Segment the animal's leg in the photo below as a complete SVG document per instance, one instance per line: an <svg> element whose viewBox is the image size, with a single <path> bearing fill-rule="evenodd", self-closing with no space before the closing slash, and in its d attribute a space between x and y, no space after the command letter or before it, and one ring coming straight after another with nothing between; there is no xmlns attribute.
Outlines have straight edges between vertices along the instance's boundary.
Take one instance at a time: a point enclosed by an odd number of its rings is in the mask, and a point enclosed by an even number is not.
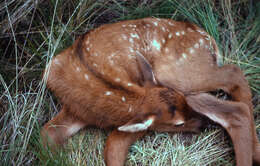
<svg viewBox="0 0 260 166"><path fill-rule="evenodd" d="M190 96L186 97L188 105L192 107L195 111L206 116L212 120L220 124L226 129L230 136L234 145L234 150L235 150L237 166L248 166L252 165L252 157L254 162L258 162L260 157L258 151L257 153L256 148L259 149L259 144L253 141L254 137L253 138L254 127L251 122L252 120L250 113L250 110L247 105L241 102L235 102L218 100L218 99L210 95L206 94L199 94L194 96Z"/></svg>
<svg viewBox="0 0 260 166"><path fill-rule="evenodd" d="M55 148L56 145L60 145L63 144L66 139L74 134L82 128L86 126L86 123L83 122L79 120L72 115L64 108L62 108L62 110L52 119L47 123L44 126L41 131L41 138L42 136L43 143L45 146L47 145L51 147L51 148Z"/></svg>
<svg viewBox="0 0 260 166"><path fill-rule="evenodd" d="M114 130L109 136L107 140L105 148L104 153L105 162L107 166L123 166L128 153L128 149L130 145L145 134L145 132L139 132L133 133L123 132L116 130Z"/></svg>
<svg viewBox="0 0 260 166"><path fill-rule="evenodd" d="M260 145L256 131L253 114L253 110L251 90L250 89L247 81L244 76L242 72L237 66L233 65L226 65L221 69L224 74L225 72L227 76L226 84L222 86L227 88L227 92L230 93L234 101L237 101L245 103L249 108L248 112L250 116L249 116L251 128L253 139L253 158L255 165L257 162L259 166L260 164Z"/></svg>

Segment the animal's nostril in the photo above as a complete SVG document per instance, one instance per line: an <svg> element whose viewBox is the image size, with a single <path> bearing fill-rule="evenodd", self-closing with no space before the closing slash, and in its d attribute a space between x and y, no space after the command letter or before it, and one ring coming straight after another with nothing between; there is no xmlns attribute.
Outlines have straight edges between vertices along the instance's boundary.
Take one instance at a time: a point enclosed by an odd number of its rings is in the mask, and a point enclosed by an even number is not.
<svg viewBox="0 0 260 166"><path fill-rule="evenodd" d="M184 125L184 121L183 120L179 120L175 122L175 126L178 127L183 126Z"/></svg>

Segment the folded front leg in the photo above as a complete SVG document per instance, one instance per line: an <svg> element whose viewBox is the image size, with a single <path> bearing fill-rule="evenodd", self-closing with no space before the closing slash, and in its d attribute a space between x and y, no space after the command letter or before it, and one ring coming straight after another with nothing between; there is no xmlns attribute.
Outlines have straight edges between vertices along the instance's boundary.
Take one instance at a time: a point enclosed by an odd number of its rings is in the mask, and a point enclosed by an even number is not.
<svg viewBox="0 0 260 166"><path fill-rule="evenodd" d="M114 130L109 136L107 140L105 148L104 153L105 162L107 166L123 166L128 153L128 149L130 145L145 134L145 130L144 132L139 132L133 133L123 132L116 130Z"/></svg>

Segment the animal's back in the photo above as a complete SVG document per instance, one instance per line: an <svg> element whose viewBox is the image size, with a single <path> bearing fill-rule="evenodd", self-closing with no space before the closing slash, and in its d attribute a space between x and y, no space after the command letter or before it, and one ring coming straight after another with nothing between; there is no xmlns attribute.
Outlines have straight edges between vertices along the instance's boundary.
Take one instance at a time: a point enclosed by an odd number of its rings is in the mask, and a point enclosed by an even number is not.
<svg viewBox="0 0 260 166"><path fill-rule="evenodd" d="M217 64L220 63L220 57L217 46L214 39L209 36L206 32L193 24L185 22L179 22L168 19L145 18L145 19L125 21L112 24L105 25L92 31L84 37L83 43L82 41L83 48L81 56L83 57L85 63L97 73L110 82L112 82L118 86L122 86L126 88L129 82L140 83L141 78L136 61L136 56L137 52L141 53L149 62L152 66L157 79L162 81L170 75L171 81L175 83L175 87L183 91L190 91L203 81L204 76L210 73L218 67ZM119 79L126 82L116 83Z"/></svg>

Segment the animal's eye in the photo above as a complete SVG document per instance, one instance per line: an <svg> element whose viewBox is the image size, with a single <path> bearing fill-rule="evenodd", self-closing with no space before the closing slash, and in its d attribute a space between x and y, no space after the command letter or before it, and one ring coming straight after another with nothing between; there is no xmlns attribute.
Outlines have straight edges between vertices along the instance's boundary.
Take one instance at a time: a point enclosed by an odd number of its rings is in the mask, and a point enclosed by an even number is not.
<svg viewBox="0 0 260 166"><path fill-rule="evenodd" d="M174 113L175 113L176 107L175 105L171 105L170 107L169 105L169 112Z"/></svg>

